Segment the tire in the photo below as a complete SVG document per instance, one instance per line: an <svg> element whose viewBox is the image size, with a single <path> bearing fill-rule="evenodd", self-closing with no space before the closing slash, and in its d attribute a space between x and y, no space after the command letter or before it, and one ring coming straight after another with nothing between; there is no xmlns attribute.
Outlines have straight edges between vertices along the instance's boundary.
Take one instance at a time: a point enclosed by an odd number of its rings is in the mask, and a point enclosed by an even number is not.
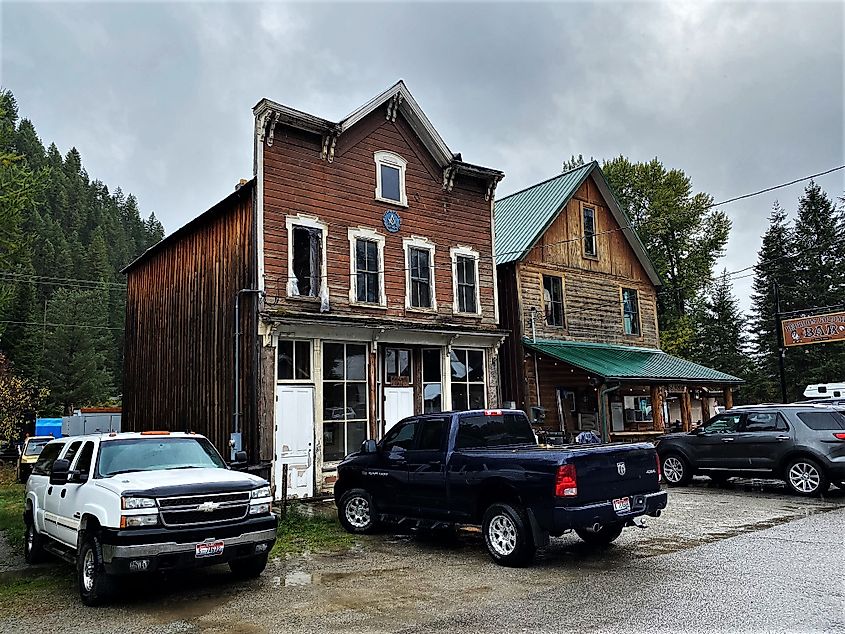
<svg viewBox="0 0 845 634"><path fill-rule="evenodd" d="M488 551L493 561L500 565L512 567L522 567L531 563L536 553L536 549L528 520L524 511L518 507L502 503L495 503L488 507L483 516L482 531Z"/></svg>
<svg viewBox="0 0 845 634"><path fill-rule="evenodd" d="M269 553L263 554L241 559L237 559L229 562L229 566L233 576L239 579L251 579L256 578L261 575L267 565Z"/></svg>
<svg viewBox="0 0 845 634"><path fill-rule="evenodd" d="M811 497L820 495L828 490L830 483L821 466L813 459L801 456L793 459L787 464L784 475L786 482L787 488L797 495Z"/></svg>
<svg viewBox="0 0 845 634"><path fill-rule="evenodd" d="M378 526L377 512L371 495L364 489L357 488L348 490L341 498L338 514L339 521L346 531L355 534L368 534L374 532Z"/></svg>
<svg viewBox="0 0 845 634"><path fill-rule="evenodd" d="M25 519L25 525L26 529L24 541L24 554L26 562L31 565L41 563L45 558L45 552L43 546L43 538L37 531L30 513L28 513Z"/></svg>
<svg viewBox="0 0 845 634"><path fill-rule="evenodd" d="M599 531L595 531L591 528L579 528L575 529L576 534L586 543L593 546L607 546L618 538L621 534L624 527L623 523L619 522L617 523L609 524L601 527Z"/></svg>
<svg viewBox="0 0 845 634"><path fill-rule="evenodd" d="M689 464L685 458L679 454L675 453L669 453L661 458L661 469L664 479L669 486L684 486L688 484L692 477L692 470Z"/></svg>
<svg viewBox="0 0 845 634"><path fill-rule="evenodd" d="M116 580L113 576L106 573L102 560L100 540L94 535L88 535L83 538L77 557L77 575L81 601L88 606L95 606L104 604L113 598L116 592Z"/></svg>

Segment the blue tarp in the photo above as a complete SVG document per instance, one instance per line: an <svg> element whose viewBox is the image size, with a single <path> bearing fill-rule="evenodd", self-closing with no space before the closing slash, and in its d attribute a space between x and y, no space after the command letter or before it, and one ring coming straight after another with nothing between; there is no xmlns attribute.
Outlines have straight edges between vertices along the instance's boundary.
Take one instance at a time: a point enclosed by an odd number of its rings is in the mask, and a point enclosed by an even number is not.
<svg viewBox="0 0 845 634"><path fill-rule="evenodd" d="M60 438L62 435L62 418L37 418L35 426L35 436L47 436L51 435L56 438Z"/></svg>

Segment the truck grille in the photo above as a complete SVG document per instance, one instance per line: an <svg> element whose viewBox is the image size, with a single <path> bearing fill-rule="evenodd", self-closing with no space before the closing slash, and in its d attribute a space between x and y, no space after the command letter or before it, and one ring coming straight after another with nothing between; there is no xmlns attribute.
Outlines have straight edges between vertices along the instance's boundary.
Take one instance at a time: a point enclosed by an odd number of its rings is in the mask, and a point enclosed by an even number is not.
<svg viewBox="0 0 845 634"><path fill-rule="evenodd" d="M235 521L243 519L248 513L250 496L249 492L242 492L166 498L160 498L158 502L163 524L168 527L185 527Z"/></svg>

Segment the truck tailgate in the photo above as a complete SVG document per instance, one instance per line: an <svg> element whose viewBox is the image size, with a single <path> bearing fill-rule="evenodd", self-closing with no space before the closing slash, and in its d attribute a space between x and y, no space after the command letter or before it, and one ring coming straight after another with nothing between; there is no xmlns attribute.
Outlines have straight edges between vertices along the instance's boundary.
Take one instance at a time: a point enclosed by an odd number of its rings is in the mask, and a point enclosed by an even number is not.
<svg viewBox="0 0 845 634"><path fill-rule="evenodd" d="M648 443L628 444L597 445L569 446L576 454L567 462L575 464L578 490L577 503L604 501L632 495L652 492L660 490L657 468L656 449Z"/></svg>

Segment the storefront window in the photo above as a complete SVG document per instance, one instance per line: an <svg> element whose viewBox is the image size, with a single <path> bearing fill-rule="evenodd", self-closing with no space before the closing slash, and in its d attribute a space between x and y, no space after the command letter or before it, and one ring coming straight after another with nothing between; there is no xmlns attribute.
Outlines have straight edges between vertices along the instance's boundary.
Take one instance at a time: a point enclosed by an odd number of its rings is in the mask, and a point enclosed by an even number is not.
<svg viewBox="0 0 845 634"><path fill-rule="evenodd" d="M389 385L396 383L408 385L412 382L411 363L411 351L407 349L386 348L385 353L385 375L386 383Z"/></svg>
<svg viewBox="0 0 845 634"><path fill-rule="evenodd" d="M442 349L425 349L422 351L423 377L423 391L424 413L434 413L442 411L442 367L441 369Z"/></svg>
<svg viewBox="0 0 845 634"><path fill-rule="evenodd" d="M323 347L323 429L324 457L326 461L339 460L349 453L358 449L366 437L368 413L367 392L367 366L366 345L360 344L326 343Z"/></svg>
<svg viewBox="0 0 845 634"><path fill-rule="evenodd" d="M450 362L451 370L452 409L459 411L475 409L484 409L486 405L486 392L484 366L484 356L483 351L470 349L452 349Z"/></svg>

